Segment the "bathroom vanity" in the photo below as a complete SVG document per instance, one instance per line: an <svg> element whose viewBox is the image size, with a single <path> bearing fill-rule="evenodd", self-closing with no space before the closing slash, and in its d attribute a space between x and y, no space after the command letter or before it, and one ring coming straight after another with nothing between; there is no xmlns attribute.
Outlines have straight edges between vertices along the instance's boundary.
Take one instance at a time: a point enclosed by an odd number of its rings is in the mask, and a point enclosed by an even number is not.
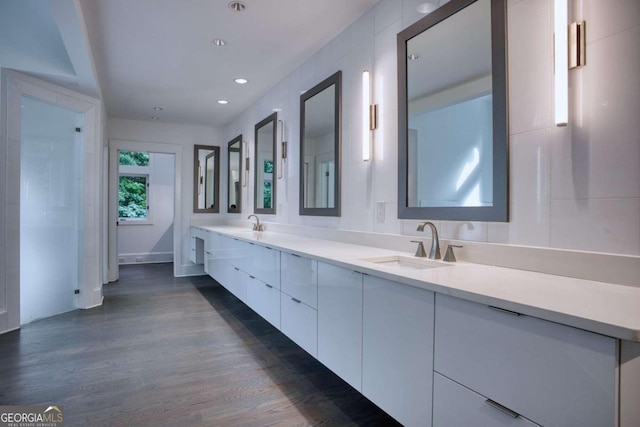
<svg viewBox="0 0 640 427"><path fill-rule="evenodd" d="M411 426L507 425L540 426L611 426L630 427L640 425L640 317L640 289L631 287L483 265L414 260L408 254L379 248L229 226L192 227L193 261L203 260L205 272L322 363L404 425Z"/></svg>

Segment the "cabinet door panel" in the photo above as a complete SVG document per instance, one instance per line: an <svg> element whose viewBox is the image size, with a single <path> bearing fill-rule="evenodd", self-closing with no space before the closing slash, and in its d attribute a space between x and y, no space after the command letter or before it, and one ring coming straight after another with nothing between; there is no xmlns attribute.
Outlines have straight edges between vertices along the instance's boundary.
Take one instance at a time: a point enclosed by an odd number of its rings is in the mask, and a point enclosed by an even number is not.
<svg viewBox="0 0 640 427"><path fill-rule="evenodd" d="M616 343L614 339L528 316L518 316L493 309L488 306L438 294L436 298L435 354L434 369L455 381L510 408L536 423L547 426L613 426L615 417Z"/></svg>
<svg viewBox="0 0 640 427"><path fill-rule="evenodd" d="M434 298L432 292L383 279L365 275L363 282L363 366L362 393L405 426L424 426L430 423L432 411L433 346Z"/></svg>
<svg viewBox="0 0 640 427"><path fill-rule="evenodd" d="M291 296L300 300L313 308L317 308L317 261L291 254L282 252L281 255L281 290Z"/></svg>
<svg viewBox="0 0 640 427"><path fill-rule="evenodd" d="M248 268L247 272L265 283L269 284L280 290L280 252L271 248L256 244L250 243L249 252Z"/></svg>
<svg viewBox="0 0 640 427"><path fill-rule="evenodd" d="M330 369L356 389L361 391L362 385L362 274L353 271L318 262L318 359Z"/></svg>
<svg viewBox="0 0 640 427"><path fill-rule="evenodd" d="M274 287L261 281L254 277L249 276L247 283L247 304L258 314L277 328L280 329L280 291Z"/></svg>
<svg viewBox="0 0 640 427"><path fill-rule="evenodd" d="M317 358L317 311L313 308L281 291L281 331L313 356Z"/></svg>
<svg viewBox="0 0 640 427"><path fill-rule="evenodd" d="M459 427L463 426L486 427L536 427L536 424L520 416L515 417L488 404L486 398L435 372L434 381L433 426L442 427Z"/></svg>

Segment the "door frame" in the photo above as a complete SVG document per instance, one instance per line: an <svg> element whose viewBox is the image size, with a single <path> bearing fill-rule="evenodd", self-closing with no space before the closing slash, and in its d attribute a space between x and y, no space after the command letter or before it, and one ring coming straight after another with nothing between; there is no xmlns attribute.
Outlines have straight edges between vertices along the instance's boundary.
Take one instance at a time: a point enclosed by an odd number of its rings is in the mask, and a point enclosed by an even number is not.
<svg viewBox="0 0 640 427"><path fill-rule="evenodd" d="M119 270L117 244L118 198L118 178L119 174L118 165L118 151L122 150L133 151L142 151L174 155L174 180L173 233L173 244L174 276L179 276L179 262L182 258L181 231L182 217L181 213L182 199L181 184L182 146L177 144L116 139L109 139L109 158L108 211L108 281L113 282L119 280Z"/></svg>

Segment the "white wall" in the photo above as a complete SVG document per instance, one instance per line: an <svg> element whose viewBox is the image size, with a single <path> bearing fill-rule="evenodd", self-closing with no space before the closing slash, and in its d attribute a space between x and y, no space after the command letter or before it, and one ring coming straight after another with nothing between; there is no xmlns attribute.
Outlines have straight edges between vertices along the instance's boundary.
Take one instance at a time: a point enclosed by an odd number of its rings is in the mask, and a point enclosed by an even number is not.
<svg viewBox="0 0 640 427"><path fill-rule="evenodd" d="M150 153L148 170L149 180L149 189L150 223L141 225L133 223L125 224L121 221L118 230L118 259L120 264L138 262L137 258L142 258L142 262L171 262L173 258L173 220L174 188L174 155L163 153Z"/></svg>
<svg viewBox="0 0 640 427"><path fill-rule="evenodd" d="M181 184L180 191L182 197L181 210L181 224L173 224L180 229L181 259L173 260L176 265L175 271L179 275L186 275L201 272L202 268L194 265L189 261L190 247L190 223L195 222L212 222L218 214L193 214L193 167L194 145L222 145L225 141L220 137L220 133L217 129L208 127L179 125L165 123L137 121L114 118L109 118L107 122L107 137L111 140L115 139L150 143L155 144L177 144L182 146ZM221 160L221 170L226 170L226 148Z"/></svg>
<svg viewBox="0 0 640 427"><path fill-rule="evenodd" d="M575 0L574 20L587 20L587 66L570 73L572 103L571 126L557 129L553 123L552 0L508 0L508 37L510 156L510 223L437 221L437 225L443 238L626 254L640 256L640 75L640 1ZM422 16L415 9L422 0L383 0L269 91L249 109L223 129L225 142L242 132L253 157L253 126L277 108L282 108L277 117L285 122L285 136L289 149L284 178L278 181L277 215L263 217L268 221L367 231L414 234L417 221L397 220L397 89L396 34ZM299 93L310 88L337 70L343 70L342 183L342 218L298 216L299 142ZM370 162L361 161L360 101L361 71L373 70L374 86L373 99L379 106L379 127L374 136L374 159ZM249 179L250 189L243 193L243 216L253 212L253 179ZM386 221L376 224L374 206L379 201L386 203Z"/></svg>

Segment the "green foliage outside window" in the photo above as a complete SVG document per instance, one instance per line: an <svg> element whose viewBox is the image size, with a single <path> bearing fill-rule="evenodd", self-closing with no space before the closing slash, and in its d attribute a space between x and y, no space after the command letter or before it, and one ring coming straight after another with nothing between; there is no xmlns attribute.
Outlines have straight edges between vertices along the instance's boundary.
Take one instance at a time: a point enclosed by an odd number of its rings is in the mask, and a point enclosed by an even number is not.
<svg viewBox="0 0 640 427"><path fill-rule="evenodd" d="M119 218L147 218L147 178L143 176L119 176Z"/></svg>
<svg viewBox="0 0 640 427"><path fill-rule="evenodd" d="M272 198L272 183L269 181L265 181L263 187L263 208L267 209L271 208Z"/></svg>
<svg viewBox="0 0 640 427"><path fill-rule="evenodd" d="M149 152L124 151L119 151L119 165L145 166L149 166Z"/></svg>
<svg viewBox="0 0 640 427"><path fill-rule="evenodd" d="M264 173L273 173L274 165L273 161L271 160L265 160L264 163Z"/></svg>

